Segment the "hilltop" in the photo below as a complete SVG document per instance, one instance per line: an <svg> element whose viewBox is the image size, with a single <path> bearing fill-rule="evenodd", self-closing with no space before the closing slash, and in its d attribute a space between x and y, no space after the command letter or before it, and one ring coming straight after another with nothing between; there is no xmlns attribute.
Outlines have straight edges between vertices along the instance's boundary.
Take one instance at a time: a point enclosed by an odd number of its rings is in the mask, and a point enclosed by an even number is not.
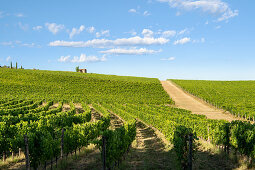
<svg viewBox="0 0 255 170"><path fill-rule="evenodd" d="M126 76L121 76L97 74L86 74L73 72L53 71L10 69L0 68L0 84L1 98L17 98L42 99L60 101L88 102L87 103L104 101L105 102L133 103L140 104L144 103L149 104L168 104L172 102L167 94L162 87L159 80L155 78L132 77Z"/></svg>

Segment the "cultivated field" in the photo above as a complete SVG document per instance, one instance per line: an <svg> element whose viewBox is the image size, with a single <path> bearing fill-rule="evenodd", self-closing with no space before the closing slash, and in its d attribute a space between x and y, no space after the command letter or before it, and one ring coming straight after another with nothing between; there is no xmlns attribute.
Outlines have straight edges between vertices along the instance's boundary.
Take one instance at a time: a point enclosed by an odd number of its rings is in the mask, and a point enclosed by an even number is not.
<svg viewBox="0 0 255 170"><path fill-rule="evenodd" d="M0 88L1 94L0 98L9 100L10 98L21 99L29 98L28 99L44 100L42 99L68 102L72 101L77 103L80 102L84 102L88 103L95 102L142 103L159 104L164 104L171 103L169 97L160 84L158 79L144 78L136 77L118 76L94 74L85 74L69 72L46 71L32 70L24 70L8 69L0 68Z"/></svg>
<svg viewBox="0 0 255 170"><path fill-rule="evenodd" d="M108 168L123 169L181 169L190 166L188 159L189 142L193 142L192 153L197 155L193 159L193 169L234 169L243 166L239 160L247 159L250 167L252 167L252 160L255 156L255 126L249 122L209 119L204 115L195 114L188 110L179 108L164 90L158 79L78 73L30 70L0 69L0 88L1 92L0 107L0 151L4 160L9 157L7 161L0 162L0 169L22 169L29 163L32 168L50 168L57 165L59 169L100 169L104 166ZM20 150L27 158L22 157L11 159L12 155L17 155ZM193 139L187 138L193 133ZM222 152L220 148L224 148ZM62 162L57 164L54 162Z"/></svg>
<svg viewBox="0 0 255 170"><path fill-rule="evenodd" d="M178 85L188 92L219 108L228 111L236 116L245 118L249 120L254 120L255 114L255 81L208 81L188 80L170 80Z"/></svg>

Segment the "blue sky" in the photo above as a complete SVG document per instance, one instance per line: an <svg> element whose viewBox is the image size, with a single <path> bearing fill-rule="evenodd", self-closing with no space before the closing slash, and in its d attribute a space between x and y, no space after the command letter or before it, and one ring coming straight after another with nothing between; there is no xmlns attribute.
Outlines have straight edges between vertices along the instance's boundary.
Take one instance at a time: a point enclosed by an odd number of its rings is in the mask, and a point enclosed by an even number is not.
<svg viewBox="0 0 255 170"><path fill-rule="evenodd" d="M59 70L74 71L76 66L87 68L89 72L95 73L152 77L163 79L171 78L188 79L235 80L255 80L255 42L255 18L254 8L255 1L251 0L174 0L111 0L103 1L95 0L91 1L77 0L73 1L69 0L40 1L30 0L0 0L0 65L10 65L11 61L29 69L36 68L43 70Z"/></svg>

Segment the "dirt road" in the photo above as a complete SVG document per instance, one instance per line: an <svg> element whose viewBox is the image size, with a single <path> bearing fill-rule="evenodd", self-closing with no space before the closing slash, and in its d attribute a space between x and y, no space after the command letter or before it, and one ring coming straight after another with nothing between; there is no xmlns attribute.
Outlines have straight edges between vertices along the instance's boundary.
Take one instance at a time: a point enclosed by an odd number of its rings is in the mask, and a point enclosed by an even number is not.
<svg viewBox="0 0 255 170"><path fill-rule="evenodd" d="M175 105L180 108L186 109L192 111L193 114L198 114L205 115L207 118L212 119L221 119L229 121L236 120L244 120L236 117L235 117L229 113L225 113L224 111L217 109L214 107L202 101L191 95L186 93L181 89L175 85L175 84L170 81L161 81L162 86L169 95L175 102Z"/></svg>

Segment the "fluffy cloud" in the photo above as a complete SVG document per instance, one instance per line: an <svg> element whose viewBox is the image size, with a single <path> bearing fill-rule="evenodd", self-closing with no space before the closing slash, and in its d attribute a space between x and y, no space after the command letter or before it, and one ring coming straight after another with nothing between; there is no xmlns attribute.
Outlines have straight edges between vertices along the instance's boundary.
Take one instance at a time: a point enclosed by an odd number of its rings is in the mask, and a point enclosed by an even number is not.
<svg viewBox="0 0 255 170"><path fill-rule="evenodd" d="M220 29L222 27L219 25L214 28L216 29Z"/></svg>
<svg viewBox="0 0 255 170"><path fill-rule="evenodd" d="M70 55L68 56L62 56L57 60L60 62L69 62L76 63L91 62L99 62L106 61L106 60L105 56L104 56L100 58L96 56L87 56L87 55L82 53L80 56L74 56L71 60L71 56Z"/></svg>
<svg viewBox="0 0 255 170"><path fill-rule="evenodd" d="M104 56L101 58L100 58L96 56L86 56L86 54L81 54L80 57L76 56L74 56L74 58L70 61L74 63L90 62L99 62L106 61L106 58Z"/></svg>
<svg viewBox="0 0 255 170"><path fill-rule="evenodd" d="M175 60L175 57L171 57L167 58L163 58L159 60L167 61L171 61Z"/></svg>
<svg viewBox="0 0 255 170"><path fill-rule="evenodd" d="M164 37L172 37L176 35L176 31L172 30L166 30L168 31L164 31L160 34Z"/></svg>
<svg viewBox="0 0 255 170"><path fill-rule="evenodd" d="M11 41L7 42L1 42L0 44L4 46L12 46L13 44L13 42Z"/></svg>
<svg viewBox="0 0 255 170"><path fill-rule="evenodd" d="M109 36L110 35L110 31L108 30L103 30L100 32L96 32L96 37Z"/></svg>
<svg viewBox="0 0 255 170"><path fill-rule="evenodd" d="M101 53L108 54L123 55L139 55L152 54L161 52L161 50L155 51L157 50L151 50L144 48L137 49L135 48L128 49L114 48L115 49L111 49L104 51L100 51Z"/></svg>
<svg viewBox="0 0 255 170"><path fill-rule="evenodd" d="M143 29L142 34L144 37L152 37L153 35L153 31L152 31L149 29Z"/></svg>
<svg viewBox="0 0 255 170"><path fill-rule="evenodd" d="M137 13L136 9L129 9L129 11L127 12L133 13Z"/></svg>
<svg viewBox="0 0 255 170"><path fill-rule="evenodd" d="M20 18L25 16L24 15L23 13L22 13L18 13L16 14L13 15Z"/></svg>
<svg viewBox="0 0 255 170"><path fill-rule="evenodd" d="M29 25L28 24L24 24L20 22L18 24L19 28L23 30L23 31L27 31L29 29Z"/></svg>
<svg viewBox="0 0 255 170"><path fill-rule="evenodd" d="M143 15L146 16L152 15L147 11L144 11Z"/></svg>
<svg viewBox="0 0 255 170"><path fill-rule="evenodd" d="M34 30L38 31L42 29L42 26L36 26L32 28L34 29L32 30Z"/></svg>
<svg viewBox="0 0 255 170"><path fill-rule="evenodd" d="M178 35L181 35L190 33L190 31L186 28L178 32Z"/></svg>
<svg viewBox="0 0 255 170"><path fill-rule="evenodd" d="M41 46L34 43L25 43L21 41L17 40L16 41L2 42L0 44L6 46L14 47L16 46L31 47L29 48L35 47L40 48Z"/></svg>
<svg viewBox="0 0 255 170"><path fill-rule="evenodd" d="M83 25L81 25L78 30L78 28L72 28L72 30L69 35L70 39L71 38L75 35L77 35L81 33L85 28L85 26Z"/></svg>
<svg viewBox="0 0 255 170"><path fill-rule="evenodd" d="M3 18L4 16L4 12L2 11L0 11L0 18Z"/></svg>
<svg viewBox="0 0 255 170"><path fill-rule="evenodd" d="M181 9L189 11L194 10L200 9L201 11L212 14L220 16L218 19L218 21L223 21L233 17L238 16L238 10L231 10L231 9L227 3L220 0L157 0L160 2L167 2L173 8Z"/></svg>
<svg viewBox="0 0 255 170"><path fill-rule="evenodd" d="M68 56L62 56L57 60L60 62L65 62L69 61L69 60L71 56L70 55Z"/></svg>
<svg viewBox="0 0 255 170"><path fill-rule="evenodd" d="M11 60L11 57L9 55L6 59L7 62Z"/></svg>
<svg viewBox="0 0 255 170"><path fill-rule="evenodd" d="M60 30L64 29L64 25L59 24L59 25L55 23L45 23L45 25L49 31L53 33L53 34L57 34Z"/></svg>
<svg viewBox="0 0 255 170"><path fill-rule="evenodd" d="M233 10L228 9L219 19L218 17L218 21L222 21L227 20L230 18L232 18L239 15L239 11L237 10L231 11Z"/></svg>
<svg viewBox="0 0 255 170"><path fill-rule="evenodd" d="M87 32L92 33L95 31L95 27L92 26L87 28Z"/></svg>
<svg viewBox="0 0 255 170"><path fill-rule="evenodd" d="M194 43L204 43L205 42L205 38L201 38L201 39L191 41Z"/></svg>
<svg viewBox="0 0 255 170"><path fill-rule="evenodd" d="M99 48L117 46L128 46L147 45L161 45L165 44L170 41L169 40L165 38L158 38L146 37L142 38L138 36L134 36L136 37L126 38L122 38L113 40L105 39L95 39L87 41L58 41L51 42L50 41L49 46L55 46L74 47L94 47Z"/></svg>
<svg viewBox="0 0 255 170"><path fill-rule="evenodd" d="M183 38L179 40L176 40L174 43L174 45L181 44L181 45L187 43L191 41L191 39L187 37Z"/></svg>

